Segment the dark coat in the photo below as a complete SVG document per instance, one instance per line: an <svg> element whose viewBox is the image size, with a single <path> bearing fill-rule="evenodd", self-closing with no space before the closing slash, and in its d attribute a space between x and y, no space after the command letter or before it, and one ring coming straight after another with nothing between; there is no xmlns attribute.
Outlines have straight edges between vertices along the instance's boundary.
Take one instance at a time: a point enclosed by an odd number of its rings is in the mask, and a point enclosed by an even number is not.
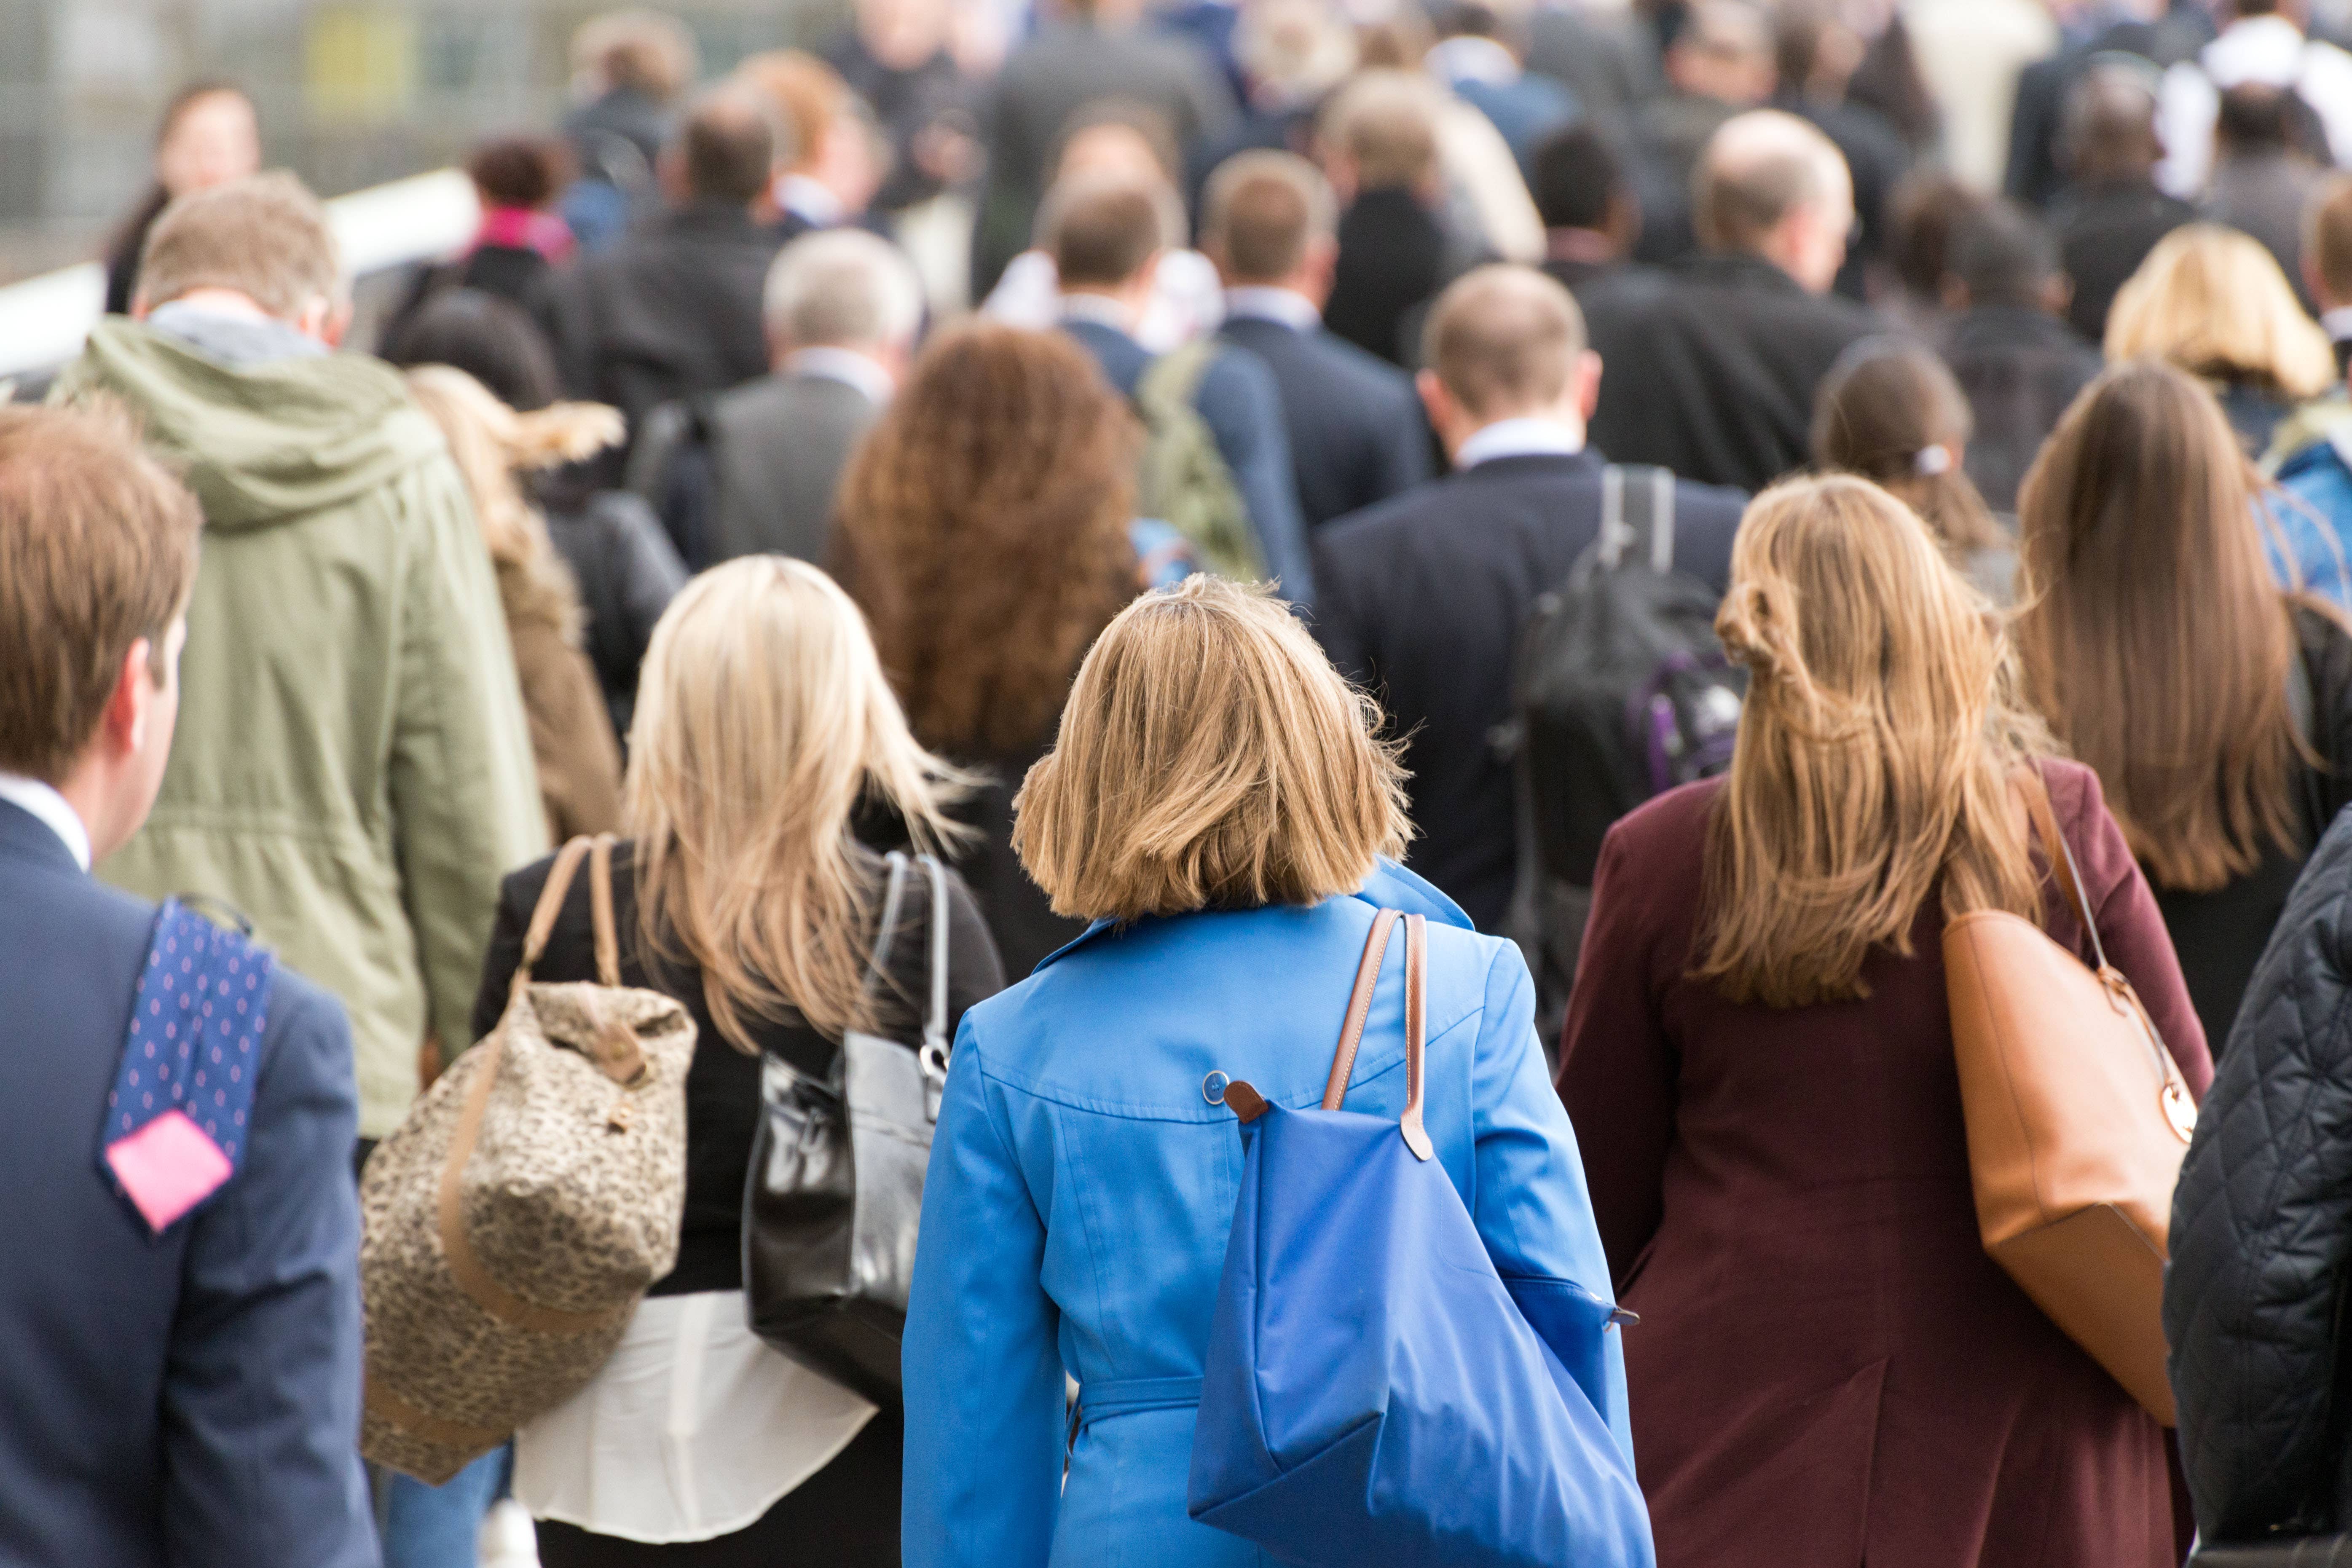
<svg viewBox="0 0 2352 1568"><path fill-rule="evenodd" d="M1806 461L1815 387L1841 353L1853 342L1885 328L1874 313L1842 298L1812 296L1772 263L1746 253L1693 257L1666 269L1670 285L1621 317L1608 339L1597 339L1605 364L1591 438L1614 461L1662 465L1685 478L1755 491Z"/></svg>
<svg viewBox="0 0 2352 1568"><path fill-rule="evenodd" d="M687 573L654 515L635 496L608 490L590 497L543 500L551 535L573 575L585 616L585 645L616 734L625 738L632 720L640 668L656 623L687 580Z"/></svg>
<svg viewBox="0 0 2352 1568"><path fill-rule="evenodd" d="M1192 405L1209 430L1244 505L1269 571L1278 579L1283 597L1299 605L1312 604L1312 563L1307 551L1279 390L1268 368L1246 350L1227 346L1215 354L1200 378ZM1065 322L1063 328L1092 353L1112 387L1132 402L1152 361L1151 353L1129 335L1103 323L1080 320Z"/></svg>
<svg viewBox="0 0 2352 1568"><path fill-rule="evenodd" d="M2232 227L2255 238L2272 253L2305 310L2316 314L2318 307L2306 287L2302 261L2304 214L2320 188L2333 179L2333 173L2297 153L2279 152L2221 157L2211 172L2200 212L2205 220Z"/></svg>
<svg viewBox="0 0 2352 1568"><path fill-rule="evenodd" d="M2074 328L2094 344L2103 342L2107 316L2116 293L2164 235L2197 218L2195 209L2145 183L2116 183L2072 188L2061 195L2051 208L2051 223L2058 237L2064 269L2074 284L2068 316Z"/></svg>
<svg viewBox="0 0 2352 1568"><path fill-rule="evenodd" d="M2103 369L2102 356L2063 321L2032 306L1979 305L1950 320L1946 329L1942 354L1969 400L1975 428L1966 451L1966 470L1994 511L2014 512L2021 480L2067 405Z"/></svg>
<svg viewBox="0 0 2352 1568"><path fill-rule="evenodd" d="M1914 922L1912 957L1875 949L1865 961L1866 999L1784 1009L1732 1003L1689 973L1699 924L1708 818L1720 780L1672 791L1621 820L1604 842L1559 1071L1622 1301L1643 1320L1625 1338L1638 1468L1655 1527L1659 1568L1821 1568L1830 1563L1953 1568L2037 1563L2084 1568L2170 1568L2179 1561L2162 1430L2105 1371L2054 1326L1983 1250L1978 1230L1940 950L1941 903L1931 896ZM2195 1093L2212 1077L2206 1047L2150 894L2087 769L2054 761L2042 766L2110 958L2132 981ZM2043 924L2056 940L2087 959L2088 939L2052 892Z"/></svg>
<svg viewBox="0 0 2352 1568"><path fill-rule="evenodd" d="M1333 333L1393 364L1417 363L1418 345L1405 342L1407 318L1474 263L1472 251L1451 237L1442 220L1408 188L1386 187L1362 191L1341 216L1338 232L1339 252L1332 289L1323 310L1326 325Z"/></svg>
<svg viewBox="0 0 2352 1568"><path fill-rule="evenodd" d="M2273 933L2201 1112L2174 1195L2163 1315L2179 1417L2179 1447L2199 1527L2208 1541L2238 1542L2330 1531L2352 1526L2352 1444L2342 1423L2344 1289L2352 1255L2352 816L2340 816L2317 847Z"/></svg>
<svg viewBox="0 0 2352 1568"><path fill-rule="evenodd" d="M2212 22L2202 5L2177 5L2157 21L2125 20L2114 22L2085 41L2067 47L2055 55L2026 66L2020 74L2012 110L2004 191L2009 197L2032 206L2044 207L2060 195L2065 181L2055 157L2068 95L2092 64L2105 56L2136 55L2160 68L2192 58L2215 36Z"/></svg>
<svg viewBox="0 0 2352 1568"><path fill-rule="evenodd" d="M1220 328L1220 338L1257 356L1271 373L1282 404L1302 519L1310 531L1333 519L1391 497L1431 477L1431 437L1412 381L1403 372L1326 331L1300 331L1280 322L1256 318L1231 318Z"/></svg>
<svg viewBox="0 0 2352 1568"><path fill-rule="evenodd" d="M2332 616L2301 607L2295 613L2302 658L2313 699L2313 722L2306 736L2322 765L2296 767L2296 815L2305 847L2291 852L2267 847L2260 866L2218 889L2193 893L2158 887L2156 896L2209 1041L2228 1040L2263 952L2287 903L2310 849L2347 803L2352 805L2352 637Z"/></svg>
<svg viewBox="0 0 2352 1568"><path fill-rule="evenodd" d="M1615 117L1659 91L1659 68L1654 34L1647 18L1627 12L1548 5L1537 7L1526 19L1527 41L1525 69L1559 79L1575 94L1585 113L1597 117Z"/></svg>
<svg viewBox="0 0 2352 1568"><path fill-rule="evenodd" d="M229 1184L157 1237L99 1168L99 1141L155 921L155 907L93 882L47 826L16 805L0 802L0 1061L11 1090L0 1102L0 1175L13 1197L0 1226L0 1324L10 1351L0 1358L0 1562L134 1568L243 1568L264 1563L373 1568L379 1555L357 1450L361 1383L358 1209L352 1172L357 1121L351 1036L338 1003L281 965L275 971L245 1163Z"/></svg>
<svg viewBox="0 0 2352 1568"><path fill-rule="evenodd" d="M1591 453L1501 458L1418 488L1370 510L1329 525L1316 535L1319 585L1314 629L1337 668L1374 692L1388 716L1388 732L1404 740L1409 810L1417 832L1409 864L1458 902L1482 930L1495 931L1507 910L1515 876L1515 819L1510 770L1490 743L1491 731L1509 719L1513 661L1521 626L1537 597L1562 584L1600 530L1603 463ZM1721 593L1743 500L1735 493L1683 483L1676 491L1676 565Z"/></svg>
<svg viewBox="0 0 2352 1568"><path fill-rule="evenodd" d="M707 468L699 482L709 525L708 558L692 562L698 568L752 553L777 553L820 563L826 558L836 491L851 454L880 411L861 391L837 379L813 374L780 374L761 377L709 400L703 437L690 441L698 411L688 404L670 404L654 412L631 459L629 487L664 514L675 539L679 526L667 509L681 479L675 462L689 445Z"/></svg>
<svg viewBox="0 0 2352 1568"><path fill-rule="evenodd" d="M653 409L667 402L732 387L768 372L769 354L761 312L761 293L778 242L752 223L747 211L723 204L702 203L658 214L601 253L584 257L548 290L544 319L569 395L614 405L625 415L633 441ZM618 454L605 466L617 478Z"/></svg>

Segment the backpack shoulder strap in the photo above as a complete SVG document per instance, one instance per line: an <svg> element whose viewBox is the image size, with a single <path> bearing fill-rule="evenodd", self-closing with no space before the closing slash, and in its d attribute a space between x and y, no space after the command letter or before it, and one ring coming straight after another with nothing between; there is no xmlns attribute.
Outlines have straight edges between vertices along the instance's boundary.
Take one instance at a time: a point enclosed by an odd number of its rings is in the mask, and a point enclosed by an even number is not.
<svg viewBox="0 0 2352 1568"><path fill-rule="evenodd" d="M1646 548L1650 568L1662 575L1673 570L1675 543L1675 480L1670 470L1654 465L1607 465L1602 479L1602 515L1598 542L1600 564L1606 570L1616 570L1628 548Z"/></svg>
<svg viewBox="0 0 2352 1568"><path fill-rule="evenodd" d="M1195 339L1158 357L1148 366L1138 384L1137 401L1149 415L1180 409L1190 410L1194 396L1217 353L1218 345L1206 336Z"/></svg>

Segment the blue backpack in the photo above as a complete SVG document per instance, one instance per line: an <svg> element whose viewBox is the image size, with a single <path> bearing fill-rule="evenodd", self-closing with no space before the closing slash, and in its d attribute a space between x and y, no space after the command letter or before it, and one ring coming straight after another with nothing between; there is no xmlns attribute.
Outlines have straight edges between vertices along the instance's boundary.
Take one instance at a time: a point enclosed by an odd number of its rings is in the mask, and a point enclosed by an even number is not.
<svg viewBox="0 0 2352 1568"><path fill-rule="evenodd" d="M1649 1568L1655 1562L1647 1510L1630 1464L1602 1417L1604 1333L1621 1313L1566 1279L1503 1279L1422 1126L1427 934L1422 916L1407 916L1406 1105L1400 1122L1340 1110L1397 910L1381 910L1370 935L1320 1110L1286 1110L1235 1080L1223 1094L1243 1121L1244 1171L1211 1330L1189 1476L1188 1510L1193 1519L1246 1539L1283 1563L1416 1568Z"/></svg>

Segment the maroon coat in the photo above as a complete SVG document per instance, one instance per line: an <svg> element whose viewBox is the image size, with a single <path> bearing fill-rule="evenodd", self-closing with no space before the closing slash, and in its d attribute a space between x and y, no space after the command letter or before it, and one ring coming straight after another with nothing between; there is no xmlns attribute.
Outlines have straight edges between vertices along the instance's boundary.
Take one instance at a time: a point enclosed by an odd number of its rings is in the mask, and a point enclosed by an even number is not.
<svg viewBox="0 0 2352 1568"><path fill-rule="evenodd" d="M1690 978L1708 813L1718 782L1676 789L1621 821L1604 845L1563 1048L1559 1087L1575 1126L1621 1300L1643 1320L1625 1335L1637 1468L1653 1511L1661 1568L2156 1568L2179 1562L2162 1431L2105 1372L2053 1326L1979 1247L1940 954L1941 912L1932 898L1913 928L1913 957L1876 950L1865 963L1866 999L1787 1009L1736 1004ZM2158 910L2090 772L2054 762L2043 769L2110 958L2134 983L2196 1095L2210 1082L2210 1058ZM2057 940L2088 953L2079 921L2059 910L2053 890L2044 924Z"/></svg>

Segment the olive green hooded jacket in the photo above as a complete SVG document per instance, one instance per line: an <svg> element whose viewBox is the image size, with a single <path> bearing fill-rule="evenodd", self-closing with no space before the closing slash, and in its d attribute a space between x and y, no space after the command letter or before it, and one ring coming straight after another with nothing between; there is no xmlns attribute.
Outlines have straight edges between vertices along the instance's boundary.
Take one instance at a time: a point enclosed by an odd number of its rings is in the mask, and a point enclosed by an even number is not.
<svg viewBox="0 0 2352 1568"><path fill-rule="evenodd" d="M337 994L351 1014L363 1139L392 1131L416 1093L419 1045L435 1029L451 1054L470 1043L468 1022L502 873L543 854L546 841L528 728L491 565L443 437L387 366L354 354L223 364L137 322L106 318L52 395L68 401L110 394L142 421L151 447L181 471L205 512L202 554L188 619L177 733L156 806L141 833L99 868L105 879L147 898L201 892L235 905L289 966Z"/></svg>

